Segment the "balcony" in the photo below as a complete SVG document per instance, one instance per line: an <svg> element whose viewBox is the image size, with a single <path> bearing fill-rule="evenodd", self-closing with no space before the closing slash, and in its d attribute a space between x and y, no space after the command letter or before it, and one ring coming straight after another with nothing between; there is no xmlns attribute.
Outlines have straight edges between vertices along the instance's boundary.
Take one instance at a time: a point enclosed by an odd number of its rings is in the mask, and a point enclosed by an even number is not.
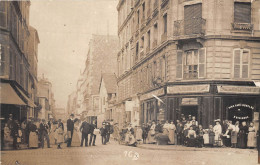
<svg viewBox="0 0 260 165"><path fill-rule="evenodd" d="M169 0L162 0L161 7L162 8L163 8L168 4Z"/></svg>
<svg viewBox="0 0 260 165"><path fill-rule="evenodd" d="M157 45L157 41L156 38L153 42L152 46L153 46L154 49Z"/></svg>
<svg viewBox="0 0 260 165"><path fill-rule="evenodd" d="M163 33L161 36L161 42L163 42L167 40L167 33Z"/></svg>
<svg viewBox="0 0 260 165"><path fill-rule="evenodd" d="M246 31L251 32L253 29L253 24L249 23L232 23L232 29L235 31Z"/></svg>
<svg viewBox="0 0 260 165"><path fill-rule="evenodd" d="M191 19L183 20L174 21L174 36L189 36L187 37L194 36L203 35L205 34L205 30L206 20L202 18L195 18Z"/></svg>

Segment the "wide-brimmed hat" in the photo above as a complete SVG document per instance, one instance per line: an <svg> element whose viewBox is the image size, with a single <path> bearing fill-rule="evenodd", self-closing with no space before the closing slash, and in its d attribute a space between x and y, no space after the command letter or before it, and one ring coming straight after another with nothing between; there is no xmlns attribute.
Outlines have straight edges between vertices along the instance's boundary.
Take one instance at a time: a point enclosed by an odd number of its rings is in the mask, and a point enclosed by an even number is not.
<svg viewBox="0 0 260 165"><path fill-rule="evenodd" d="M220 122L221 120L220 119L216 119L216 120L213 121L215 122Z"/></svg>

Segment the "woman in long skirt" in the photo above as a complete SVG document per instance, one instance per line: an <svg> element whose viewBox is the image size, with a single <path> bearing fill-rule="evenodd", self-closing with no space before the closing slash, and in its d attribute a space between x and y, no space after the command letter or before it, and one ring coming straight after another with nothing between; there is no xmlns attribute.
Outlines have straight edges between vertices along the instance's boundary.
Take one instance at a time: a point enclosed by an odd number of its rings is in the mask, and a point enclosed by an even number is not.
<svg viewBox="0 0 260 165"><path fill-rule="evenodd" d="M215 134L213 130L213 126L211 125L209 125L209 131L208 129L209 139L209 144L212 148L213 147L215 140Z"/></svg>
<svg viewBox="0 0 260 165"><path fill-rule="evenodd" d="M239 143L239 148L241 148L245 149L247 145L247 139L248 127L246 126L246 122L242 122L242 125L239 131L239 138L238 145Z"/></svg>
<svg viewBox="0 0 260 165"><path fill-rule="evenodd" d="M155 129L156 125L155 122L152 122L152 124L148 133L148 143L153 144L151 143L156 143L155 136Z"/></svg>
<svg viewBox="0 0 260 165"><path fill-rule="evenodd" d="M37 125L36 127L35 122L32 122L29 127L29 132L30 130L29 137L29 148L38 148L38 136Z"/></svg>
<svg viewBox="0 0 260 165"><path fill-rule="evenodd" d="M175 135L176 127L174 123L173 122L172 120L169 126L169 136L170 144L175 144Z"/></svg>
<svg viewBox="0 0 260 165"><path fill-rule="evenodd" d="M239 122L238 120L235 124L234 128L231 132L231 141L232 147L236 148L237 146L237 138L239 137L237 137L239 130Z"/></svg>
<svg viewBox="0 0 260 165"><path fill-rule="evenodd" d="M58 144L57 148L60 149L61 149L61 146L59 146L63 143L64 137L64 131L61 124L59 124L57 130L56 128L57 138L57 146Z"/></svg>
<svg viewBox="0 0 260 165"><path fill-rule="evenodd" d="M248 130L249 131L248 136L247 146L250 148L255 148L256 146L256 131L254 125L254 124L255 123L251 122L249 127Z"/></svg>

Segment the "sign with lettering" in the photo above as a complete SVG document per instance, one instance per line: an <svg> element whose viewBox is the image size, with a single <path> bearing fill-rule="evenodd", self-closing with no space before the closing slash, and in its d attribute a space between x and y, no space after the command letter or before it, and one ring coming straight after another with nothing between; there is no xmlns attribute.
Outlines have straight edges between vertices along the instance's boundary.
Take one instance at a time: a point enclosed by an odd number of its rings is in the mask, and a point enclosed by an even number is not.
<svg viewBox="0 0 260 165"><path fill-rule="evenodd" d="M234 94L248 94L259 95L260 93L260 87L255 87L239 86L217 86L218 92L219 93Z"/></svg>
<svg viewBox="0 0 260 165"><path fill-rule="evenodd" d="M167 93L170 94L178 94L193 93L208 93L209 91L210 85L206 84L207 85L179 85L167 87Z"/></svg>
<svg viewBox="0 0 260 165"><path fill-rule="evenodd" d="M197 105L198 103L198 98L182 98L182 103L180 104L185 105Z"/></svg>
<svg viewBox="0 0 260 165"><path fill-rule="evenodd" d="M238 121L251 121L253 117L253 113L255 108L254 106L248 104L238 103L239 104L235 104L227 106L226 109L228 110L229 120L232 120L233 122Z"/></svg>
<svg viewBox="0 0 260 165"><path fill-rule="evenodd" d="M160 96L164 95L165 94L164 89L165 88L160 88L160 89L147 93L141 96L140 95L140 100L143 100L141 101L146 100L152 98L155 96L159 97Z"/></svg>

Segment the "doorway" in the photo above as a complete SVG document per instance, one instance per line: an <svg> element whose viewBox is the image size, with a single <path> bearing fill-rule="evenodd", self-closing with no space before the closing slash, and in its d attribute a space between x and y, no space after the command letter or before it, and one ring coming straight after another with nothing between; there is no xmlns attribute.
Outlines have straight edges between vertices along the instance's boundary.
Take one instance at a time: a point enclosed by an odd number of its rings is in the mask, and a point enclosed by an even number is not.
<svg viewBox="0 0 260 165"><path fill-rule="evenodd" d="M184 115L187 120L189 115L194 116L195 116L197 121L198 121L198 106L196 105L192 105L188 106L181 106L181 114L185 114Z"/></svg>

